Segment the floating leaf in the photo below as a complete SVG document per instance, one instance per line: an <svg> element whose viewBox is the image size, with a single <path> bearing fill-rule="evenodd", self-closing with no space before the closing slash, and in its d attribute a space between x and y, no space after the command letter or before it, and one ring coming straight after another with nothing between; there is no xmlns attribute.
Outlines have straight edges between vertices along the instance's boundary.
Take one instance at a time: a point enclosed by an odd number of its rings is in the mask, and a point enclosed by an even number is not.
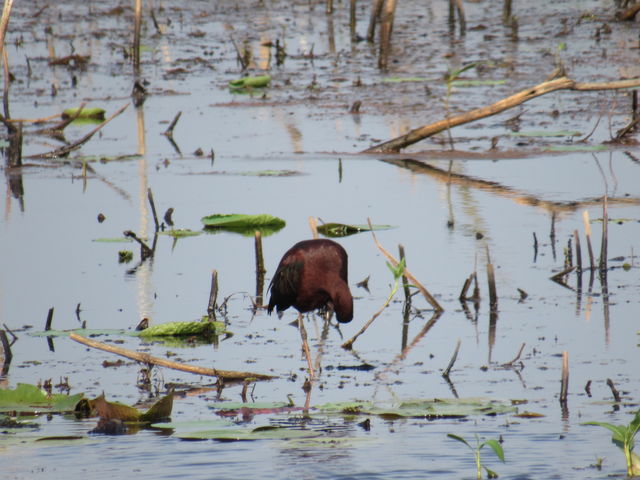
<svg viewBox="0 0 640 480"><path fill-rule="evenodd" d="M98 238L93 240L93 242L106 243L123 243L132 242L133 240L129 238L125 237L115 237L111 238Z"/></svg>
<svg viewBox="0 0 640 480"><path fill-rule="evenodd" d="M522 418L538 418L545 417L545 415L543 414L538 413L534 412L524 411L524 412L514 415L515 417Z"/></svg>
<svg viewBox="0 0 640 480"><path fill-rule="evenodd" d="M133 407L117 402L110 402L106 401L104 394L93 400L88 400L91 415L99 416L102 420L110 420L114 419L126 422L156 422L171 417L173 402L173 392L161 398L144 413Z"/></svg>
<svg viewBox="0 0 640 480"><path fill-rule="evenodd" d="M144 338L158 336L200 336L207 337L225 333L225 327L224 323L215 321L193 321L191 322L170 322L152 326L137 333L137 335Z"/></svg>
<svg viewBox="0 0 640 480"><path fill-rule="evenodd" d="M36 386L29 384L21 383L14 389L0 389L0 411L8 411L22 413L53 413L72 412L77 404L83 397L82 393L74 395L56 394L48 394Z"/></svg>
<svg viewBox="0 0 640 480"><path fill-rule="evenodd" d="M244 441L267 440L286 440L300 438L310 438L320 436L320 432L290 428L273 426L268 428L260 427L252 430L234 429L222 429L192 432L177 435L178 438L186 440L205 440L210 439L220 441Z"/></svg>
<svg viewBox="0 0 640 480"><path fill-rule="evenodd" d="M77 120L89 120L105 121L105 110L101 108L90 108L84 107L76 119ZM72 108L68 108L63 111L62 116L63 119L67 119L72 117L76 115L80 107L74 107Z"/></svg>
<svg viewBox="0 0 640 480"><path fill-rule="evenodd" d="M160 232L158 232L162 235L167 235L176 238L182 238L186 237L197 236L201 234L201 231L195 231L188 229L172 229Z"/></svg>
<svg viewBox="0 0 640 480"><path fill-rule="evenodd" d="M607 146L603 145L590 145L573 144L569 145L551 145L545 148L549 151L564 152L602 151L607 149Z"/></svg>
<svg viewBox="0 0 640 480"><path fill-rule="evenodd" d="M272 227L283 227L287 224L285 221L277 217L267 214L250 215L242 214L212 214L201 219L202 223L208 228L219 228L223 227L240 228L253 228L269 226Z"/></svg>
<svg viewBox="0 0 640 480"><path fill-rule="evenodd" d="M259 88L263 88L268 86L271 80L271 76L267 75L261 75L263 76L245 77L230 81L229 85L232 90L243 89Z"/></svg>
<svg viewBox="0 0 640 480"><path fill-rule="evenodd" d="M26 333L30 336L37 337L58 337L69 336L72 332L86 337L92 337L104 335L130 335L133 333L126 330L120 329L86 329L78 328L80 329L60 330L51 330L33 331Z"/></svg>
<svg viewBox="0 0 640 480"><path fill-rule="evenodd" d="M370 229L368 225L352 225L337 223L325 223L317 227L318 232L327 237L342 237L365 231L376 230L385 230L394 228L392 225L374 225Z"/></svg>
<svg viewBox="0 0 640 480"><path fill-rule="evenodd" d="M492 415L515 412L516 408L509 403L475 398L453 399L442 400L438 399L406 401L390 405L376 405L369 402L362 402L339 404L328 404L315 407L325 413L337 412L345 414L364 414L377 415L387 419L398 418L459 418L471 415Z"/></svg>

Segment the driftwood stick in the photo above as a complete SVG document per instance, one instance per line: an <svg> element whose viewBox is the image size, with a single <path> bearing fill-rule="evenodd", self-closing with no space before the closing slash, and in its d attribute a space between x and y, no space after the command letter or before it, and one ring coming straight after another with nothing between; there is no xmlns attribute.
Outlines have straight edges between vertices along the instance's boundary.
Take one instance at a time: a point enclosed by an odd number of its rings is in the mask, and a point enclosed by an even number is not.
<svg viewBox="0 0 640 480"><path fill-rule="evenodd" d="M626 21L633 20L635 17L640 11L640 3L637 3L626 10L618 14L617 17L619 20Z"/></svg>
<svg viewBox="0 0 640 480"><path fill-rule="evenodd" d="M257 373L223 370L195 366L171 361L163 358L155 357L150 355L103 343L90 339L74 333L70 333L70 338L75 341L91 347L132 359L139 362L161 366L173 369L206 376L214 376L226 380L244 380L248 378L259 380L268 380L276 377Z"/></svg>
<svg viewBox="0 0 640 480"><path fill-rule="evenodd" d="M413 275L405 266L404 274L419 290L437 312L443 312L444 310L437 301L417 279ZM379 249L394 267L397 267L399 262L380 244L373 230L373 227L370 219L368 217L367 221L374 241Z"/></svg>
<svg viewBox="0 0 640 480"><path fill-rule="evenodd" d="M640 78L607 82L581 83L566 77L561 77L553 80L543 82L533 87L523 90L490 105L472 110L459 115L441 120L434 123L417 128L404 135L371 147L363 152L368 153L389 153L396 152L419 141L451 128L497 114L545 94L560 90L569 90L586 91L620 89L640 86Z"/></svg>
<svg viewBox="0 0 640 480"><path fill-rule="evenodd" d="M129 104L127 103L108 118L97 126L82 138L75 142L69 145L66 145L60 148L47 153L37 154L26 157L24 158L55 158L64 157L74 150L78 149L82 145L92 138L92 136L108 123L123 112L127 108Z"/></svg>

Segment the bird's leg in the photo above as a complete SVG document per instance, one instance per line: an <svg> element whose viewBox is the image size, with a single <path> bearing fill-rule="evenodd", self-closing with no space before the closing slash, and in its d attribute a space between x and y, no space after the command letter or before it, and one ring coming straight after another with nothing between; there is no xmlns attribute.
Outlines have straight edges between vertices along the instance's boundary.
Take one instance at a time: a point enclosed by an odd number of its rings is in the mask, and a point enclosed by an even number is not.
<svg viewBox="0 0 640 480"><path fill-rule="evenodd" d="M314 377L315 376L313 367L312 362L310 350L308 345L307 334L303 321L303 314L299 312L298 321L298 325L302 341L302 345L304 353L308 363L309 373L311 381Z"/></svg>

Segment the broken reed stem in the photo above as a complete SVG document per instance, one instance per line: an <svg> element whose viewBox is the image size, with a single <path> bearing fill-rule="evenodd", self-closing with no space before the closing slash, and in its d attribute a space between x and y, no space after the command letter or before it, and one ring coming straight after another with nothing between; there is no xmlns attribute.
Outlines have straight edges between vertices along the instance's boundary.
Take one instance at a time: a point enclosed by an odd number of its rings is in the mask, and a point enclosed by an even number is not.
<svg viewBox="0 0 640 480"><path fill-rule="evenodd" d="M215 310L217 306L218 284L218 272L214 269L212 272L211 285L208 305L207 310L208 315L210 319L215 316Z"/></svg>
<svg viewBox="0 0 640 480"><path fill-rule="evenodd" d="M123 232L123 236L131 238L135 241L141 246L141 257L143 260L149 257L152 257L154 252L145 242L136 235L133 231L128 230Z"/></svg>
<svg viewBox="0 0 640 480"><path fill-rule="evenodd" d="M374 0L369 25L368 24L367 36L366 38L368 42L372 43L374 42L376 25L381 16L382 8L384 0Z"/></svg>
<svg viewBox="0 0 640 480"><path fill-rule="evenodd" d="M155 231L158 232L160 228L159 222L158 219L154 200L151 188L148 188L148 198L151 208L153 216L155 227Z"/></svg>
<svg viewBox="0 0 640 480"><path fill-rule="evenodd" d="M327 0L326 3L326 8L325 13L328 14L332 14L334 9L333 8L333 0Z"/></svg>
<svg viewBox="0 0 640 480"><path fill-rule="evenodd" d="M513 366L519 359L525 347L526 343L524 342L523 342L517 354L514 359L507 363L503 364L503 366L508 367Z"/></svg>
<svg viewBox="0 0 640 480"><path fill-rule="evenodd" d="M577 273L580 274L582 273L582 265L581 246L578 231L574 230L573 234L575 246L576 253L576 257Z"/></svg>
<svg viewBox="0 0 640 480"><path fill-rule="evenodd" d="M357 16L356 18L357 10L356 11L357 4L357 0L350 0L349 17L349 21L351 36L352 41L356 39L356 26Z"/></svg>
<svg viewBox="0 0 640 480"><path fill-rule="evenodd" d="M589 215L588 210L583 211L583 220L585 228L585 234L587 242L589 256L590 262L590 269L594 271L595 267L594 256L591 241L591 231Z"/></svg>
<svg viewBox="0 0 640 480"><path fill-rule="evenodd" d="M405 298L405 303L409 303L411 298L408 281L407 282L407 277L406 277L403 272L402 278L402 282ZM404 259L406 259L404 247L402 244L399 244L399 257L401 262ZM405 260L405 267L406 265L406 260Z"/></svg>
<svg viewBox="0 0 640 480"><path fill-rule="evenodd" d="M550 277L549 278L553 281L555 281L561 283L565 283L562 279L564 276L572 272L576 268L575 266L571 266L571 267L566 268Z"/></svg>
<svg viewBox="0 0 640 480"><path fill-rule="evenodd" d="M487 106L474 109L456 116L447 118L415 129L406 134L368 148L364 153L385 153L397 152L419 141L451 128L483 118L495 115L509 109L543 95L560 90L587 91L619 89L636 87L640 86L640 78L607 82L581 83L566 77L561 77L553 80L543 82L539 84L521 91Z"/></svg>
<svg viewBox="0 0 640 480"><path fill-rule="evenodd" d="M562 377L561 381L560 402L562 406L566 406L567 404L568 387L569 377L569 369L568 352L563 350L562 359Z"/></svg>
<svg viewBox="0 0 640 480"><path fill-rule="evenodd" d="M490 304L491 309L496 309L498 301L495 281L495 277L493 265L490 258L489 250L487 246L487 264L486 268L487 270L488 288L489 292Z"/></svg>
<svg viewBox="0 0 640 480"><path fill-rule="evenodd" d="M47 331L51 330L51 328L53 317L54 311L54 307L51 307L48 312L46 321L45 326L45 331Z"/></svg>
<svg viewBox="0 0 640 480"><path fill-rule="evenodd" d="M448 365L442 374L443 377L448 378L451 370L457 358L461 345L461 341L459 338L457 341L456 347Z"/></svg>
<svg viewBox="0 0 640 480"><path fill-rule="evenodd" d="M317 218L312 216L311 215L308 219L309 225L311 230L312 236L313 239L317 239L319 238L318 234L317 225Z"/></svg>
<svg viewBox="0 0 640 480"><path fill-rule="evenodd" d="M393 28L394 14L395 12L396 0L385 0L382 10L380 30L379 51L378 67L382 70L386 70L388 65L388 61L391 48L391 40Z"/></svg>
<svg viewBox="0 0 640 480"><path fill-rule="evenodd" d="M418 288L425 298L437 312L443 312L444 310L437 301L417 279L413 275L406 267L403 272L412 284ZM378 248L393 266L397 267L399 262L380 244L374 232L371 220L367 218L369 228L375 243Z"/></svg>
<svg viewBox="0 0 640 480"><path fill-rule="evenodd" d="M140 53L141 33L142 11L142 0L135 0L135 10L134 27L133 50L132 54L133 62L133 68L134 80L138 79L140 72Z"/></svg>
<svg viewBox="0 0 640 480"><path fill-rule="evenodd" d="M602 235L600 255L599 266L600 274L602 275L606 274L607 268L608 235L608 212L607 195L605 194L603 198L603 208L602 231Z"/></svg>
<svg viewBox="0 0 640 480"><path fill-rule="evenodd" d="M71 332L70 338L75 341L91 347L129 358L142 363L156 365L205 376L214 376L226 380L243 380L247 379L264 380L268 380L276 377L267 375L257 373L215 369L195 366L171 361L166 359L152 356L148 354L134 351L102 343L79 335Z"/></svg>
<svg viewBox="0 0 640 480"><path fill-rule="evenodd" d="M2 368L2 374L4 375L8 370L8 368L12 360L12 353L10 344L5 330L0 330L0 343L2 344L3 352L3 359L4 357Z"/></svg>
<svg viewBox="0 0 640 480"><path fill-rule="evenodd" d="M3 95L4 115L0 115L0 121L5 124L9 133L13 133L16 131L16 127L7 121L10 117L9 110L8 93L10 82L7 55L5 47L5 38L8 27L13 0L5 0L2 13L2 17L0 19L0 47L2 55L4 68L4 80Z"/></svg>
<svg viewBox="0 0 640 480"><path fill-rule="evenodd" d="M266 271L264 264L261 231L255 231L254 235L255 241L256 273L256 299L259 307L261 307L263 303L264 278Z"/></svg>
<svg viewBox="0 0 640 480"><path fill-rule="evenodd" d="M619 392L616 388L612 380L608 378L607 378L606 382L609 387L611 390L615 400L615 402L620 403L621 401L621 397Z"/></svg>
<svg viewBox="0 0 640 480"><path fill-rule="evenodd" d="M175 116L168 127L163 134L164 135L172 139L173 137L173 131L177 123L181 116L182 112L183 111L179 111Z"/></svg>
<svg viewBox="0 0 640 480"><path fill-rule="evenodd" d="M365 323L361 329L348 340L344 342L341 347L346 350L350 350L353 348L353 344L360 335L364 333L373 322L388 306L393 298L393 295L389 295L380 309Z"/></svg>

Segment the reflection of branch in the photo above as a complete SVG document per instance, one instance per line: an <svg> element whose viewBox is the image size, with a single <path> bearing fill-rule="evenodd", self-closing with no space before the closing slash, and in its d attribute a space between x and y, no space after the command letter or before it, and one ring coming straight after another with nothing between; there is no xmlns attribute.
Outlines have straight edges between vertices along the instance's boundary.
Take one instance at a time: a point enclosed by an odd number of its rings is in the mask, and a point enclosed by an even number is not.
<svg viewBox="0 0 640 480"><path fill-rule="evenodd" d="M640 86L640 78L622 80L611 82L581 83L564 76L552 80L543 82L533 87L528 88L485 107L477 108L451 118L447 118L415 129L406 134L383 143L375 145L366 150L367 153L384 152L398 152L402 149L424 139L451 128L500 113L542 95L560 90L572 90L585 91L618 89L636 87Z"/></svg>
<svg viewBox="0 0 640 480"><path fill-rule="evenodd" d="M595 198L578 201L571 201L565 202L544 200L531 194L525 193L493 181L484 180L442 169L414 159L382 159L383 162L406 168L413 172L425 174L445 183L452 183L491 192L498 195L512 197L518 204L541 207L549 211L572 212L581 208L602 204L602 198ZM609 204L640 205L640 198L621 197L623 198L607 198Z"/></svg>
<svg viewBox="0 0 640 480"><path fill-rule="evenodd" d="M101 123L79 140L73 143L47 153L32 155L24 158L57 158L66 156L72 151L77 149L82 145L91 139L93 135L114 118L123 112L129 106L128 102L111 116Z"/></svg>

